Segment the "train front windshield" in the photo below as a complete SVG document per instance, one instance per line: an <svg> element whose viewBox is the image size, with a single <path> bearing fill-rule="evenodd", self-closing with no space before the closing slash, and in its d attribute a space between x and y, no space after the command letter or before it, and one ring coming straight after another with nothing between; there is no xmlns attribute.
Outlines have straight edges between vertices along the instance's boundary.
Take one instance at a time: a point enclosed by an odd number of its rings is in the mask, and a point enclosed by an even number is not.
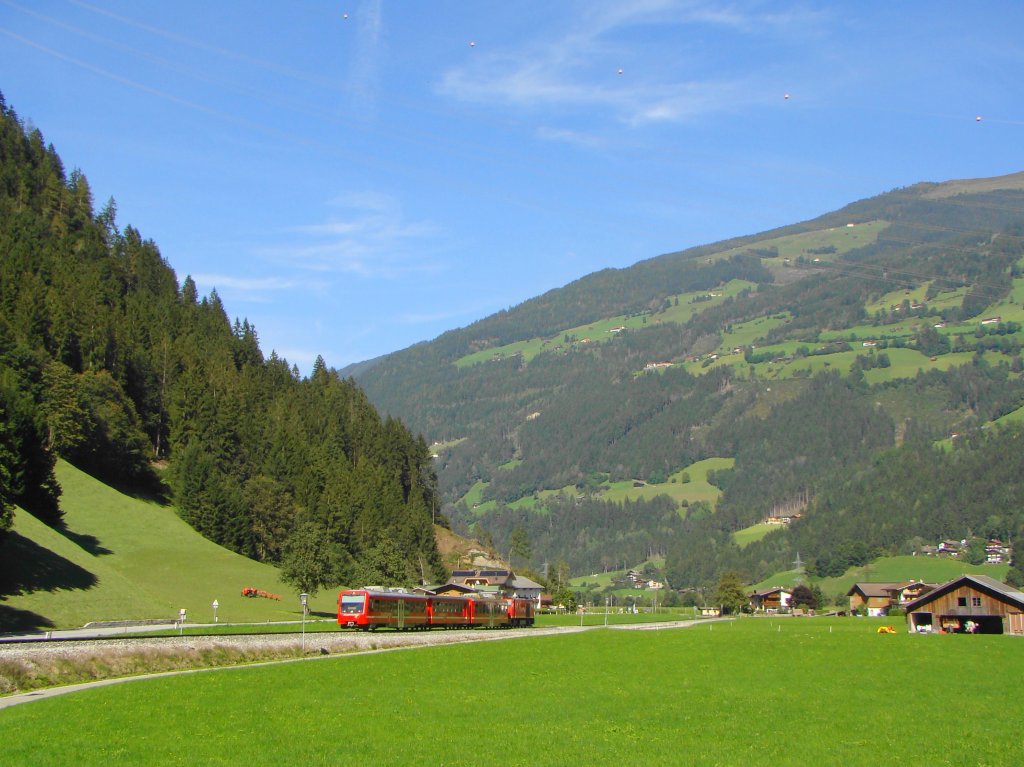
<svg viewBox="0 0 1024 767"><path fill-rule="evenodd" d="M365 595L359 594L354 595L343 595L341 600L340 611L343 614L359 614L363 612L365 601Z"/></svg>

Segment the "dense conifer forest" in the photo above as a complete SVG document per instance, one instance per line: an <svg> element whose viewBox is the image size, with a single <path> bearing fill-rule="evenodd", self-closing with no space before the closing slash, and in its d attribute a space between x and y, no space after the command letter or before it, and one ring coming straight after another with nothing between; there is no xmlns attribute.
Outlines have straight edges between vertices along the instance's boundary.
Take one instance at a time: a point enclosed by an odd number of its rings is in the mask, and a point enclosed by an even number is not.
<svg viewBox="0 0 1024 767"><path fill-rule="evenodd" d="M0 96L0 538L10 526L13 504L55 527L61 528L60 488L52 471L58 457L130 492L168 499L191 525L213 541L255 559L287 566L314 557L323 586L360 581L411 583L445 576L431 526L438 492L428 447L397 420L380 416L357 385L319 360L308 379L277 355L263 356L255 328L246 320L231 320L216 292L201 297L190 277L180 281L157 247L130 225L120 226L113 198L96 211L86 176L78 169L68 172L39 129L28 127Z"/></svg>

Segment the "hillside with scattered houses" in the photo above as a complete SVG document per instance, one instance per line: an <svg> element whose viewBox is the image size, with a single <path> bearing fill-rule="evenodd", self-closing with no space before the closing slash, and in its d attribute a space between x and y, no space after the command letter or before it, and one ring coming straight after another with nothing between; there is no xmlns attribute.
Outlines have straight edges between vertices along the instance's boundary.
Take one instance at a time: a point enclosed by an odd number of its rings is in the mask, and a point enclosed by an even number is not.
<svg viewBox="0 0 1024 767"><path fill-rule="evenodd" d="M404 420L430 440L446 514L455 529L491 540L507 552L514 534L529 539L532 566L564 560L574 573L601 572L664 556L668 581L683 588L708 584L727 568L738 568L751 583L788 568L798 552L822 574L951 539L1015 539L1020 533L1021 488L1006 464L1024 406L1021 352L1024 323L1024 173L972 182L922 183L857 202L812 221L650 259L627 269L605 270L434 340L358 367L357 379L377 407ZM697 494L689 469L711 459L729 462L702 477L711 492Z"/></svg>

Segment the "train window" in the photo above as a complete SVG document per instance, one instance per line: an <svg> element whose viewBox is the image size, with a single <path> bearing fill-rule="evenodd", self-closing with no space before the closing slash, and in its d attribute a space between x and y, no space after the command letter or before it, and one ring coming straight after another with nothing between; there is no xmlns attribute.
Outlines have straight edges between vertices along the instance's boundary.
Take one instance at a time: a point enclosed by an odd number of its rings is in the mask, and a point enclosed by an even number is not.
<svg viewBox="0 0 1024 767"><path fill-rule="evenodd" d="M340 612L344 614L358 614L362 612L365 604L365 595L342 595Z"/></svg>

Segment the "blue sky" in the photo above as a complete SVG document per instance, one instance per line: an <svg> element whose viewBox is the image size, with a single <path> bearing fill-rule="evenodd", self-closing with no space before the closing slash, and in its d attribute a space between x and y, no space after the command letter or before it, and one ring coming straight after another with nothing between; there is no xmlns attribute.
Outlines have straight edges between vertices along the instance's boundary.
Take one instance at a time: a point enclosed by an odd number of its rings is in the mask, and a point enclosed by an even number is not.
<svg viewBox="0 0 1024 767"><path fill-rule="evenodd" d="M97 210L113 196L120 226L130 224L155 241L181 280L190 273L204 295L216 287L231 318L248 318L256 327L265 353L275 350L306 373L318 353L335 368L430 339L605 267L622 267L659 254L807 219L861 198L917 182L999 175L1024 170L1024 4L1017 2L689 2L670 0L464 2L399 0L200 2L0 0L0 87L9 105L89 179Z"/></svg>

